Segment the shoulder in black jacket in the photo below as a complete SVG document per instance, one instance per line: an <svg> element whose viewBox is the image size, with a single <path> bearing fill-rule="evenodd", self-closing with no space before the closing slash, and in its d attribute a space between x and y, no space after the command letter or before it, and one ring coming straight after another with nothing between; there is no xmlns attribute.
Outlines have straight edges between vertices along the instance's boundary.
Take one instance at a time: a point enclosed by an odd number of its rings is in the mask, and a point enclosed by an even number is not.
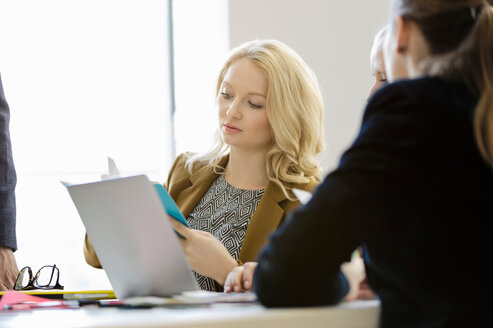
<svg viewBox="0 0 493 328"><path fill-rule="evenodd" d="M260 257L254 280L256 291L261 302L267 306L313 306L333 304L341 300L346 292L347 283L339 270L341 263L349 260L352 252L362 245L369 283L379 296L382 306L381 327L442 327L469 326L476 320L488 319L492 303L490 274L487 268L490 235L489 222L492 218L493 186L493 171L483 161L475 144L472 121L477 99L464 85L435 78L423 78L394 83L378 91L367 105L358 137L342 157L338 168L327 176L309 203L292 213L286 224L275 233Z"/></svg>

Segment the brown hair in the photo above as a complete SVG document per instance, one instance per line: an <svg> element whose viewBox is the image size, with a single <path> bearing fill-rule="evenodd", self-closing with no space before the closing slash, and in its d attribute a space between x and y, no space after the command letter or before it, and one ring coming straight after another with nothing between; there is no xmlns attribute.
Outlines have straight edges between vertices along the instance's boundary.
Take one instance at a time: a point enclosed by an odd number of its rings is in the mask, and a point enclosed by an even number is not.
<svg viewBox="0 0 493 328"><path fill-rule="evenodd" d="M414 21L418 26L428 43L432 58L424 64L427 71L431 74L445 76L452 79L464 81L479 97L479 101L475 110L474 123L474 128L477 145L483 157L493 168L493 5L493 0L394 0L394 12L404 18Z"/></svg>

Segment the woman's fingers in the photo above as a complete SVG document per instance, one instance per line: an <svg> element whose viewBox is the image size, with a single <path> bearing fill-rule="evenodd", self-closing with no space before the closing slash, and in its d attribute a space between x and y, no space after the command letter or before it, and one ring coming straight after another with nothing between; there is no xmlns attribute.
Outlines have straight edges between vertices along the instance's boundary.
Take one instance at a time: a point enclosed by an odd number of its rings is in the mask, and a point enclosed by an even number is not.
<svg viewBox="0 0 493 328"><path fill-rule="evenodd" d="M256 262L248 262L241 266L235 267L228 275L225 282L224 286L224 290L226 293L235 292L247 291L251 289L253 284L253 279L254 273L258 263Z"/></svg>
<svg viewBox="0 0 493 328"><path fill-rule="evenodd" d="M185 225L173 218L170 218L170 222L174 230L179 234L183 236L187 239L189 238L190 233L190 229L185 226Z"/></svg>
<svg viewBox="0 0 493 328"><path fill-rule="evenodd" d="M254 273L258 263L256 262L246 262L244 266L242 277L242 281L243 289L245 290L249 290L252 288L253 278Z"/></svg>
<svg viewBox="0 0 493 328"><path fill-rule="evenodd" d="M234 268L233 269L228 275L225 282L224 287L224 292L228 293L233 292L240 292L241 290L241 286L242 276L243 266L239 266Z"/></svg>

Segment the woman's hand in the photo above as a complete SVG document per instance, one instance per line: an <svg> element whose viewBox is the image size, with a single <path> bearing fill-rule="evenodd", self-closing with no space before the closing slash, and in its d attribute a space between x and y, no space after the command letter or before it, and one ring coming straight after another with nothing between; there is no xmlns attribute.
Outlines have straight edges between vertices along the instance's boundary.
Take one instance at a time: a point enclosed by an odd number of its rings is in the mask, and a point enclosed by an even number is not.
<svg viewBox="0 0 493 328"><path fill-rule="evenodd" d="M359 292L357 298L358 299L362 299L366 300L375 299L376 297L376 295L370 287L367 282L366 277L360 284L359 288Z"/></svg>
<svg viewBox="0 0 493 328"><path fill-rule="evenodd" d="M356 300L359 296L361 283L365 280L366 274L363 261L360 256L353 256L350 262L347 262L341 265L341 270L345 276L349 284L350 288L348 293L343 300L347 301L351 301Z"/></svg>
<svg viewBox="0 0 493 328"><path fill-rule="evenodd" d="M236 260L231 256L226 248L221 242L208 232L188 228L171 217L171 223L174 228L179 234L183 235L186 239L179 238L180 242L192 269L196 272L204 276L210 277L223 286L229 272L238 265Z"/></svg>
<svg viewBox="0 0 493 328"><path fill-rule="evenodd" d="M13 251L9 248L4 247L0 247L0 292L9 289L13 289L17 276L19 272Z"/></svg>
<svg viewBox="0 0 493 328"><path fill-rule="evenodd" d="M228 275L225 282L224 287L224 293L247 291L251 291L253 284L253 279L254 273L258 263L256 262L247 262L242 266L238 266L234 268Z"/></svg>

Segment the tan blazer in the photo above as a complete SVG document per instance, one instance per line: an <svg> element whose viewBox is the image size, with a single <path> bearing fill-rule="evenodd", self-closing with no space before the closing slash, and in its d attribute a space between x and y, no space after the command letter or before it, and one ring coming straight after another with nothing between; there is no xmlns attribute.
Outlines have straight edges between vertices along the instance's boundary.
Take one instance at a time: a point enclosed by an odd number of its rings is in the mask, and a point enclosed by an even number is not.
<svg viewBox="0 0 493 328"><path fill-rule="evenodd" d="M271 233L276 230L285 217L286 213L298 206L299 202L290 200L285 196L280 187L270 181L249 223L239 257L240 264L250 261L255 261L261 249L267 241ZM186 153L178 156L170 170L165 187L178 206L184 216L187 217L206 193L218 175L213 171L213 167L205 163L195 163L191 175L185 167L185 163L190 153ZM95 267L102 267L89 240L86 233L84 248L84 253L87 263ZM302 185L293 185L294 188L310 191L314 189L318 182L314 179L310 183ZM225 167L229 159L228 154L220 160L219 166Z"/></svg>

